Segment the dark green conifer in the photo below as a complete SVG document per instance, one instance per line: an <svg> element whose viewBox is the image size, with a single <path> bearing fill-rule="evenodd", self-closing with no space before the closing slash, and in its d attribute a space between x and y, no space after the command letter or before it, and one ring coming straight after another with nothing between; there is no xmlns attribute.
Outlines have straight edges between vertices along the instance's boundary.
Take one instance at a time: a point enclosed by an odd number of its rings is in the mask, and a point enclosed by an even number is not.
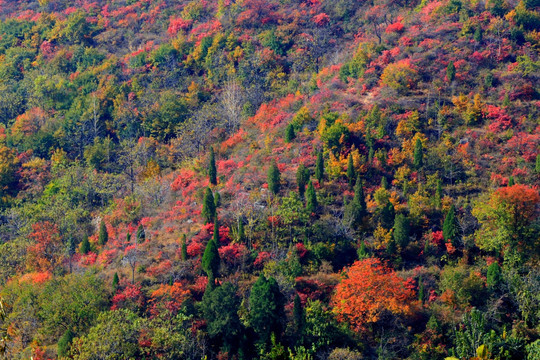
<svg viewBox="0 0 540 360"><path fill-rule="evenodd" d="M510 176L508 180L508 187L510 187L514 185L515 185L515 181L513 176Z"/></svg>
<svg viewBox="0 0 540 360"><path fill-rule="evenodd" d="M143 226L141 223L138 227L136 234L137 242L138 243L140 244L145 242L146 238L146 234Z"/></svg>
<svg viewBox="0 0 540 360"><path fill-rule="evenodd" d="M218 247L214 239L211 239L207 244L201 262L202 269L204 270L208 277L208 287L213 288L215 280L218 274L220 262Z"/></svg>
<svg viewBox="0 0 540 360"><path fill-rule="evenodd" d="M415 144L414 153L414 166L417 170L423 167L423 147L422 143L420 139L417 139Z"/></svg>
<svg viewBox="0 0 540 360"><path fill-rule="evenodd" d="M62 336L59 340L58 343L57 347L58 351L58 356L61 357L66 357L68 356L72 341L73 340L75 336L72 332L72 331L68 329Z"/></svg>
<svg viewBox="0 0 540 360"><path fill-rule="evenodd" d="M444 220L443 227L443 237L445 241L450 240L453 245L456 246L458 237L459 229L455 211L455 207L456 206L452 205L449 210Z"/></svg>
<svg viewBox="0 0 540 360"><path fill-rule="evenodd" d="M285 133L285 137L284 139L286 143L290 143L291 141L295 139L296 136L293 124L289 123L286 128Z"/></svg>
<svg viewBox="0 0 540 360"><path fill-rule="evenodd" d="M398 245L403 249L408 245L409 241L410 232L409 219L403 214L397 214L395 217L394 226L393 237L397 245Z"/></svg>
<svg viewBox="0 0 540 360"><path fill-rule="evenodd" d="M418 298L421 303L424 303L425 299L425 289L422 276L421 275L418 281Z"/></svg>
<svg viewBox="0 0 540 360"><path fill-rule="evenodd" d="M85 235L81 243L80 248L80 253L84 255L88 254L90 252L91 248L89 241L88 236Z"/></svg>
<svg viewBox="0 0 540 360"><path fill-rule="evenodd" d="M268 188L274 195L278 194L280 189L281 175L279 169L275 160L274 160L270 166L268 172L267 180L268 184Z"/></svg>
<svg viewBox="0 0 540 360"><path fill-rule="evenodd" d="M213 221L213 220L216 216L217 212L216 210L215 201L212 191L209 187L207 187L204 198L203 203L203 208L201 214L204 220L204 223L207 224Z"/></svg>
<svg viewBox="0 0 540 360"><path fill-rule="evenodd" d="M210 151L208 169L209 180L210 184L215 185L217 185L217 172L215 160L215 155L213 147L210 147Z"/></svg>
<svg viewBox="0 0 540 360"><path fill-rule="evenodd" d="M450 82L454 81L456 72L456 69L454 64L453 61L450 61L447 67L446 74L448 82Z"/></svg>
<svg viewBox="0 0 540 360"><path fill-rule="evenodd" d="M366 208L367 210L365 199L362 182L360 176L358 176L354 190L354 195L353 199L347 206L347 212L348 216L352 221L352 226L361 226L363 217L366 215Z"/></svg>
<svg viewBox="0 0 540 360"><path fill-rule="evenodd" d="M282 333L282 321L285 317L284 308L284 298L275 279L271 278L267 280L262 274L252 287L249 299L249 322L258 338L257 344L263 347L270 344L271 334L278 336Z"/></svg>
<svg viewBox="0 0 540 360"><path fill-rule="evenodd" d="M182 261L187 261L188 257L187 246L187 238L186 234L183 234L182 238L181 247L181 257Z"/></svg>
<svg viewBox="0 0 540 360"><path fill-rule="evenodd" d="M487 276L487 283L488 287L493 288L497 287L502 281L502 272L500 267L499 264L495 261L488 267Z"/></svg>
<svg viewBox="0 0 540 360"><path fill-rule="evenodd" d="M305 311L301 303L301 299L297 293L294 298L293 315L297 338L300 338L304 329L306 320L306 316Z"/></svg>
<svg viewBox="0 0 540 360"><path fill-rule="evenodd" d="M214 196L214 200L216 209L221 206L221 196L219 192L216 192Z"/></svg>
<svg viewBox="0 0 540 360"><path fill-rule="evenodd" d="M315 189L311 180L309 180L307 191L306 202L306 208L309 214L314 213L315 213L317 209L318 205L317 195L316 194Z"/></svg>
<svg viewBox="0 0 540 360"><path fill-rule="evenodd" d="M119 277L117 272L115 272L112 283L113 291L116 293L117 290L119 285Z"/></svg>
<svg viewBox="0 0 540 360"><path fill-rule="evenodd" d="M98 244L102 246L106 244L108 241L108 232L104 221L102 221L100 225L100 227L98 239Z"/></svg>
<svg viewBox="0 0 540 360"><path fill-rule="evenodd" d="M299 193L301 198L303 199L304 197L306 186L310 176L309 171L305 166L304 164L300 164L297 170L296 175L296 179Z"/></svg>
<svg viewBox="0 0 540 360"><path fill-rule="evenodd" d="M244 243L245 241L245 233L244 224L241 218L238 221L238 232L237 239L239 243Z"/></svg>

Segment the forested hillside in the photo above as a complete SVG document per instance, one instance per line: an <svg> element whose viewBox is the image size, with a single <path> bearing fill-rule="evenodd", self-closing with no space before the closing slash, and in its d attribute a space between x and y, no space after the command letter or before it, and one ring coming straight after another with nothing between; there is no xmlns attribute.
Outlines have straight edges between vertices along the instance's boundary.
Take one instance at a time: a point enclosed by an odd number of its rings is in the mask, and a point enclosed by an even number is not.
<svg viewBox="0 0 540 360"><path fill-rule="evenodd" d="M0 358L19 359L359 360L364 359L540 360L540 0L115 0L0 0Z"/></svg>

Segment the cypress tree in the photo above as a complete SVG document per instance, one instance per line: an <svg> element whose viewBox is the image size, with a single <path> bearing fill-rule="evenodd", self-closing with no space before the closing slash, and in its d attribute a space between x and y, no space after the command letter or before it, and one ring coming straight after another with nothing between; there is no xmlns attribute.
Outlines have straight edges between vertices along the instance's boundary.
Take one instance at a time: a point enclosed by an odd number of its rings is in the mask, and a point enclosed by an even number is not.
<svg viewBox="0 0 540 360"><path fill-rule="evenodd" d="M301 198L303 199L304 197L306 186L309 179L309 171L305 166L304 164L300 164L297 170L296 175L296 179L299 193Z"/></svg>
<svg viewBox="0 0 540 360"><path fill-rule="evenodd" d="M403 214L397 214L395 218L394 225L393 230L394 228L393 235L394 239L397 245L399 245L403 249L408 245L410 232L409 221L407 217Z"/></svg>
<svg viewBox="0 0 540 360"><path fill-rule="evenodd" d="M116 292L118 288L119 284L119 277L117 272L115 272L112 283L112 285L114 292Z"/></svg>
<svg viewBox="0 0 540 360"><path fill-rule="evenodd" d="M294 298L293 314L294 322L296 329L296 333L298 338L300 338L304 329L306 318L305 311L301 303L301 299L297 293Z"/></svg>
<svg viewBox="0 0 540 360"><path fill-rule="evenodd" d="M367 210L364 194L362 183L360 176L358 176L354 190L354 195L353 199L347 206L347 211L348 215L352 220L353 226L358 226L362 224L362 219L366 214L366 208Z"/></svg>
<svg viewBox="0 0 540 360"><path fill-rule="evenodd" d="M349 154L348 159L347 171L347 175L349 187L351 189L354 187L356 178L357 177L355 167L354 169L354 164L352 154Z"/></svg>
<svg viewBox="0 0 540 360"><path fill-rule="evenodd" d="M455 79L456 69L454 64L453 61L450 61L447 67L446 74L448 81L448 82L452 82Z"/></svg>
<svg viewBox="0 0 540 360"><path fill-rule="evenodd" d="M381 223L384 228L389 229L394 225L395 215L395 211L394 206L389 200L386 205L381 209L380 217L381 219Z"/></svg>
<svg viewBox="0 0 540 360"><path fill-rule="evenodd" d="M275 279L271 278L267 280L262 274L252 287L249 299L250 308L249 317L250 324L258 337L258 344L264 347L270 343L271 335L273 332L278 338L281 334L282 330L282 320L285 316L284 309L284 298Z"/></svg>
<svg viewBox="0 0 540 360"><path fill-rule="evenodd" d="M437 184L435 196L435 205L438 209L439 208L441 207L442 193L442 183L440 179L438 179L437 182Z"/></svg>
<svg viewBox="0 0 540 360"><path fill-rule="evenodd" d="M498 263L497 262L493 262L488 268L487 275L487 283L488 287L493 288L494 288L501 283L502 279L502 274L501 269Z"/></svg>
<svg viewBox="0 0 540 360"><path fill-rule="evenodd" d="M182 261L187 261L188 257L187 246L186 236L184 233L182 237L181 248L181 257Z"/></svg>
<svg viewBox="0 0 540 360"><path fill-rule="evenodd" d="M510 187L514 185L515 185L515 181L513 177L514 176L510 176L508 180L508 187Z"/></svg>
<svg viewBox="0 0 540 360"><path fill-rule="evenodd" d="M280 187L281 175L279 169L275 160L274 160L270 166L269 170L268 171L267 181L269 190L275 195L279 194Z"/></svg>
<svg viewBox="0 0 540 360"><path fill-rule="evenodd" d="M386 190L388 190L389 186L388 181L386 177L387 176L382 176L381 181L381 188L382 188Z"/></svg>
<svg viewBox="0 0 540 360"><path fill-rule="evenodd" d="M214 284L215 278L217 277L220 263L220 259L217 245L214 239L211 239L207 244L201 262L202 268L208 276L208 285L212 288Z"/></svg>
<svg viewBox="0 0 540 360"><path fill-rule="evenodd" d="M361 260L365 259L369 257L369 255L366 248L364 240L363 242L362 240L360 246L357 251L358 259Z"/></svg>
<svg viewBox="0 0 540 360"><path fill-rule="evenodd" d="M129 243L130 243L131 239L131 233L127 232L126 237L126 242Z"/></svg>
<svg viewBox="0 0 540 360"><path fill-rule="evenodd" d="M443 237L445 241L450 240L455 247L457 243L458 231L458 225L455 211L455 207L456 206L452 205L449 210L444 220L443 227Z"/></svg>
<svg viewBox="0 0 540 360"><path fill-rule="evenodd" d="M210 147L210 152L208 168L209 182L213 185L217 185L217 171L215 161L215 155L213 147Z"/></svg>
<svg viewBox="0 0 540 360"><path fill-rule="evenodd" d="M482 30L481 26L478 26L475 31L474 34L474 39L477 43L481 43L483 39Z"/></svg>
<svg viewBox="0 0 540 360"><path fill-rule="evenodd" d="M312 182L313 181L309 180L307 191L307 193L306 208L309 213L315 213L318 206L317 196Z"/></svg>
<svg viewBox="0 0 540 360"><path fill-rule="evenodd" d="M535 170L537 174L540 174L540 152L536 157Z"/></svg>
<svg viewBox="0 0 540 360"><path fill-rule="evenodd" d="M204 198L203 203L203 207L201 215L203 216L204 222L206 224L211 223L216 216L216 213L217 215L214 197L212 191L209 187L207 187Z"/></svg>
<svg viewBox="0 0 540 360"><path fill-rule="evenodd" d="M417 139L415 144L414 153L414 166L417 170L418 169L422 168L423 164L423 147L422 143L420 139Z"/></svg>
<svg viewBox="0 0 540 360"><path fill-rule="evenodd" d="M103 220L100 225L99 235L98 240L98 244L103 246L104 245L108 242L108 234L105 223Z"/></svg>
<svg viewBox="0 0 540 360"><path fill-rule="evenodd" d="M91 248L89 241L88 236L85 235L82 242L81 241L80 249L80 253L84 255L88 254L90 252Z"/></svg>
<svg viewBox="0 0 540 360"><path fill-rule="evenodd" d="M146 234L143 226L141 223L138 227L136 235L137 241L137 243L141 244L142 242L143 244L146 239Z"/></svg>
<svg viewBox="0 0 540 360"><path fill-rule="evenodd" d="M322 184L324 177L324 162L323 155L322 151L319 151L317 155L316 166L315 172L315 176L320 184ZM538 160L537 163L539 163Z"/></svg>
<svg viewBox="0 0 540 360"><path fill-rule="evenodd" d="M294 127L291 123L289 123L286 128L285 133L285 139L284 139L286 143L289 143L296 138Z"/></svg>

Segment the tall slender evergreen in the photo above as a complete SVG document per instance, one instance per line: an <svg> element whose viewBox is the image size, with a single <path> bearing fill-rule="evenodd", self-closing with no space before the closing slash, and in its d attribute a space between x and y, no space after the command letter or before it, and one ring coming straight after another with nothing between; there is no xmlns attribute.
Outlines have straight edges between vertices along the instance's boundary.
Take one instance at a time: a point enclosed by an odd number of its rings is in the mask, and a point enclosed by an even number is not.
<svg viewBox="0 0 540 360"><path fill-rule="evenodd" d="M217 185L217 172L215 160L215 155L213 147L210 147L210 153L209 157L208 170L209 182L213 185Z"/></svg>
<svg viewBox="0 0 540 360"><path fill-rule="evenodd" d="M315 176L319 183L321 185L324 179L324 160L322 151L318 151L316 163ZM537 163L539 163L538 160Z"/></svg>
<svg viewBox="0 0 540 360"><path fill-rule="evenodd" d="M274 160L270 166L267 176L267 181L269 190L276 196L279 192L280 188L281 176L279 169L275 160Z"/></svg>
<svg viewBox="0 0 540 360"><path fill-rule="evenodd" d="M204 220L205 224L212 222L214 218L215 218L217 213L216 209L215 200L212 191L209 187L207 187L205 193L205 195L203 201L203 207L202 212L201 214Z"/></svg>
<svg viewBox="0 0 540 360"><path fill-rule="evenodd" d="M353 154L349 154L348 159L347 171L347 175L349 187L351 189L354 187L357 175L354 167L354 163L352 155Z"/></svg>
<svg viewBox="0 0 540 360"><path fill-rule="evenodd" d="M108 232L104 221L102 221L100 225L100 227L98 239L98 244L103 246L104 245L108 242Z"/></svg>

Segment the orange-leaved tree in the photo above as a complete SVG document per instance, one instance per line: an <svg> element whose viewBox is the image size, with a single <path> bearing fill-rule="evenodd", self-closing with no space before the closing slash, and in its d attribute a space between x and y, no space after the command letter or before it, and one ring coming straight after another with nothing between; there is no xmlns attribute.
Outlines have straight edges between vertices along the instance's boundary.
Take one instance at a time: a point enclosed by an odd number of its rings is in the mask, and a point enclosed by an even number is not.
<svg viewBox="0 0 540 360"><path fill-rule="evenodd" d="M385 310L397 315L405 315L409 313L414 296L414 291L408 287L406 281L398 277L396 273L385 264L378 259L372 258L357 261L346 271L346 276L337 287L333 300L334 310L339 320L348 322L355 331L365 330L371 324L377 322Z"/></svg>

